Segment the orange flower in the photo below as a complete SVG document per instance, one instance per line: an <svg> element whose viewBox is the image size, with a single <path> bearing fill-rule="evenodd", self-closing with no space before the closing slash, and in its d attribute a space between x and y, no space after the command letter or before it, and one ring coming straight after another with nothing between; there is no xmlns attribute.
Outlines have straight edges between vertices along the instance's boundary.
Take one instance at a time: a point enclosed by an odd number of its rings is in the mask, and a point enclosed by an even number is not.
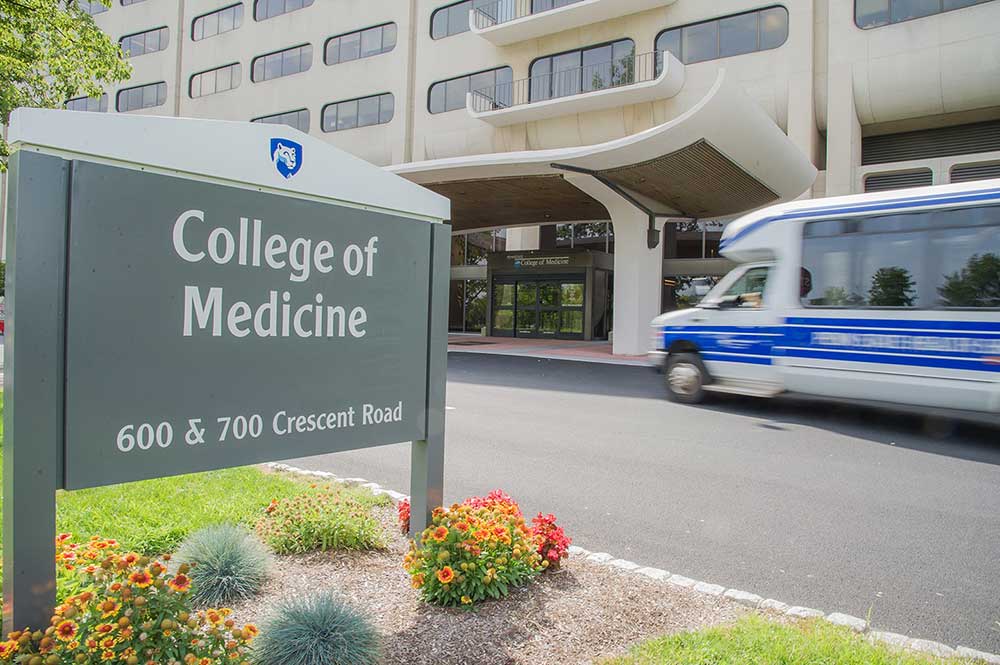
<svg viewBox="0 0 1000 665"><path fill-rule="evenodd" d="M437 572L437 577L439 581L443 584L447 584L451 582L454 578L455 574L453 570L450 566L446 566Z"/></svg>
<svg viewBox="0 0 1000 665"><path fill-rule="evenodd" d="M0 658L8 658L18 651L19 645L17 641L9 640L4 642L0 642Z"/></svg>
<svg viewBox="0 0 1000 665"><path fill-rule="evenodd" d="M123 560L126 564L130 566L136 562L140 557L136 552L130 552L124 555Z"/></svg>
<svg viewBox="0 0 1000 665"><path fill-rule="evenodd" d="M449 532L448 528L444 526L437 526L432 533L432 538L438 542L442 542L447 539Z"/></svg>
<svg viewBox="0 0 1000 665"><path fill-rule="evenodd" d="M425 577L423 573L418 573L412 577L411 584L414 589L418 589L422 587L424 583Z"/></svg>
<svg viewBox="0 0 1000 665"><path fill-rule="evenodd" d="M111 624L107 623L103 623L96 626L96 630L98 633L105 634L110 633L115 627Z"/></svg>
<svg viewBox="0 0 1000 665"><path fill-rule="evenodd" d="M183 574L178 574L168 582L169 589L170 588L177 592L185 592L190 590L191 586L191 581L189 577Z"/></svg>
<svg viewBox="0 0 1000 665"><path fill-rule="evenodd" d="M70 641L76 636L78 627L74 621L70 620L64 620L57 625L55 633L57 638L63 641Z"/></svg>
<svg viewBox="0 0 1000 665"><path fill-rule="evenodd" d="M133 572L129 576L129 581L140 588L147 588L152 582L152 578L148 571L143 570Z"/></svg>
<svg viewBox="0 0 1000 665"><path fill-rule="evenodd" d="M455 528L464 533L469 530L469 523L462 521L455 523Z"/></svg>
<svg viewBox="0 0 1000 665"><path fill-rule="evenodd" d="M253 624L249 623L243 626L242 633L243 639L250 640L256 637L259 633L259 629Z"/></svg>

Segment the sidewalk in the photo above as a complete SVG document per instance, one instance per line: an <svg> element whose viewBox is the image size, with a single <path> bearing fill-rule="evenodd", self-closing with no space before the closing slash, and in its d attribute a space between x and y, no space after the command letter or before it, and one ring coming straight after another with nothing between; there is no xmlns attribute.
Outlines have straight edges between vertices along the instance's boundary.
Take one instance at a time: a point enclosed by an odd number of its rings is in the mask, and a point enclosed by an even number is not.
<svg viewBox="0 0 1000 665"><path fill-rule="evenodd" d="M485 337L468 334L449 334L449 353L479 353L599 363L636 366L650 366L646 356L613 355L611 342L603 341L587 341L498 337Z"/></svg>

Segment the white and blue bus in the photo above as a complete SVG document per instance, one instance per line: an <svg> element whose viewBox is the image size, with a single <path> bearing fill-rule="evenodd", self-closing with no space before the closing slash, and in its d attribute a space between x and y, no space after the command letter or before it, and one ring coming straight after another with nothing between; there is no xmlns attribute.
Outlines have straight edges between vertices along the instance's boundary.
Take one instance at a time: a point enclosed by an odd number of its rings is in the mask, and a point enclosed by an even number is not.
<svg viewBox="0 0 1000 665"><path fill-rule="evenodd" d="M669 397L678 402L697 403L708 391L767 396L787 392L991 414L1000 413L1000 179L978 182L786 203L750 213L726 226L720 245L721 254L741 264L726 276L693 308L664 314L654 319L652 359L664 372Z"/></svg>

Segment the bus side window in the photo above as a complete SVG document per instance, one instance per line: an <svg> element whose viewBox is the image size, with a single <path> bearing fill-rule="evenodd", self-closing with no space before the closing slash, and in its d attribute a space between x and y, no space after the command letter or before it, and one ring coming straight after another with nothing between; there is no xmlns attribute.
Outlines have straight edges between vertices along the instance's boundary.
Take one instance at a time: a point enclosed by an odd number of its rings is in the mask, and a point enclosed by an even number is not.
<svg viewBox="0 0 1000 665"><path fill-rule="evenodd" d="M738 300L738 308L763 308L763 298L770 267L761 266L748 269L722 296L722 300Z"/></svg>

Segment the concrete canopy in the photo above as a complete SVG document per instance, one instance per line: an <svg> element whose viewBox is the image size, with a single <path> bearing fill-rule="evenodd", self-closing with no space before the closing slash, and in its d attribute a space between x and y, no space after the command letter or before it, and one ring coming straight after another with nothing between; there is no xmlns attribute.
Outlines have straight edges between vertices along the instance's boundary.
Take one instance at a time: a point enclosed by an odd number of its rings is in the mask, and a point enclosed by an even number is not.
<svg viewBox="0 0 1000 665"><path fill-rule="evenodd" d="M625 192L657 216L714 217L738 213L799 196L812 184L817 172L809 160L755 102L736 84L728 83L723 69L711 89L699 103L673 120L637 134L591 146L466 156L403 164L387 169L452 200L452 227L457 231L558 222L611 220L607 207L564 177L567 172L586 173Z"/></svg>

